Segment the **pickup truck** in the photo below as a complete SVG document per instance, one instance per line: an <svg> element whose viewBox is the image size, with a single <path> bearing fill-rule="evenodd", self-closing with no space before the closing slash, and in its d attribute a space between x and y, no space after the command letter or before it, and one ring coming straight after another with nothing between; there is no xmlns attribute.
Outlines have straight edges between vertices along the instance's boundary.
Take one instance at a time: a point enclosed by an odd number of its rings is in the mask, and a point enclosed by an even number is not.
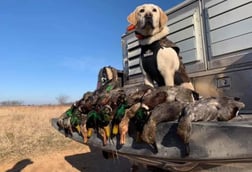
<svg viewBox="0 0 252 172"><path fill-rule="evenodd" d="M237 117L230 121L226 122L219 122L215 121L207 122L193 122L193 132L190 145L191 149L190 155L185 157L181 156L184 150L183 145L176 134L176 129L177 121L165 122L158 125L156 133L158 152L154 152L144 144L136 142L130 137L127 137L126 143L122 146L118 146L116 139L107 145L103 145L102 140L96 135L92 135L86 144L97 147L106 152L121 156L142 164L164 170L175 171L211 171L215 172L220 171L231 172L238 171L243 172L252 170L252 114L252 90L252 0L187 0L166 11L169 19L168 26L170 31L168 38L178 45L181 50L180 54L183 58L183 62L197 92L203 96L210 96L224 95L234 97L239 97L246 106L240 112L241 117ZM123 65L123 70L118 72L122 87L125 89L131 89L143 83L143 78L139 64L140 53L140 49L138 41L133 30L123 34L121 38L122 45ZM71 138L79 142L83 143L83 139L78 133L74 132ZM57 130L56 119L52 119L52 124Z"/></svg>

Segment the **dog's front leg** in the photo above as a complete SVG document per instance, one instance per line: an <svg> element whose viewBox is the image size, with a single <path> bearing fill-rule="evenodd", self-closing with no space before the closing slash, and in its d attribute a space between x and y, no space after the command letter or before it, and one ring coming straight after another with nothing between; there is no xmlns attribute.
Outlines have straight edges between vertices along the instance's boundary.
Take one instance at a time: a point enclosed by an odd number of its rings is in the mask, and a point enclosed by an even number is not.
<svg viewBox="0 0 252 172"><path fill-rule="evenodd" d="M163 77L166 86L174 86L174 80L175 70L176 72L179 68L180 62L179 63L179 58L175 50L171 48L163 48L161 49L160 49L157 55L157 57L158 69L161 74Z"/></svg>
<svg viewBox="0 0 252 172"><path fill-rule="evenodd" d="M145 74L144 77L144 84L146 85L150 85L148 86L154 87L154 85L152 81L152 80L149 75Z"/></svg>
<svg viewBox="0 0 252 172"><path fill-rule="evenodd" d="M143 67L141 57L140 60L140 66L142 73L144 77L144 84L146 85L150 85L148 86L154 87L154 85L153 81L150 76L146 73Z"/></svg>
<svg viewBox="0 0 252 172"><path fill-rule="evenodd" d="M165 85L168 86L174 86L174 79L175 69L172 69L166 66L159 66L159 70L164 79Z"/></svg>
<svg viewBox="0 0 252 172"><path fill-rule="evenodd" d="M167 74L166 72L163 76L164 76L165 85L168 86L174 86L174 72L170 70L167 70Z"/></svg>

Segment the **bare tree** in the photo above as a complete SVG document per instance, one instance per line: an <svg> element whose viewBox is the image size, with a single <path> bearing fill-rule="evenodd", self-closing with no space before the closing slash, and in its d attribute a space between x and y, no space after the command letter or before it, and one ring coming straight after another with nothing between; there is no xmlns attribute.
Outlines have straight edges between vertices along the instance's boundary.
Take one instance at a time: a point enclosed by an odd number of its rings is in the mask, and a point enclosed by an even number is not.
<svg viewBox="0 0 252 172"><path fill-rule="evenodd" d="M67 103L67 102L69 98L69 96L65 95L61 95L57 97L56 98L56 99L60 105L68 104Z"/></svg>

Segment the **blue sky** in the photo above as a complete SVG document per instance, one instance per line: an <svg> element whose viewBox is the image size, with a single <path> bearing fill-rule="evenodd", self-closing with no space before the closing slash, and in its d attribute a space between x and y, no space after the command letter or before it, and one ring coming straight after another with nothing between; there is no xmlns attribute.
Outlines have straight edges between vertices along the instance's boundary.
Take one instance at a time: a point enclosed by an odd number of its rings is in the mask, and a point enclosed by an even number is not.
<svg viewBox="0 0 252 172"><path fill-rule="evenodd" d="M126 19L129 13L133 11L135 7L144 3L155 3L165 10L170 8L183 1L183 0L123 0L119 1L113 0L106 0L102 1L94 0L0 0L0 74L1 78L0 91L0 101L9 101L14 100L23 101L24 104L52 104L57 103L56 96L65 95L69 97L68 101L74 101L80 99L85 92L95 90L97 81L97 75L101 67L109 65L122 70L122 60L121 37L125 31L128 24Z"/></svg>

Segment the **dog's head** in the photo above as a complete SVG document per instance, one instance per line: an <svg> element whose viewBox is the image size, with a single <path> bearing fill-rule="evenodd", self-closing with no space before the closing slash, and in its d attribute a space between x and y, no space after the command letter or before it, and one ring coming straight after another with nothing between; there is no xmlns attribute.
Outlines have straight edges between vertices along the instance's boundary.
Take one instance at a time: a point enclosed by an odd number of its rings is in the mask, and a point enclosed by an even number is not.
<svg viewBox="0 0 252 172"><path fill-rule="evenodd" d="M162 30L165 25L166 27L166 24L168 20L168 18L164 11L158 6L153 4L144 4L142 5L137 7L127 18L129 23L135 26L137 32L143 35L144 36L150 36L154 35Z"/></svg>

